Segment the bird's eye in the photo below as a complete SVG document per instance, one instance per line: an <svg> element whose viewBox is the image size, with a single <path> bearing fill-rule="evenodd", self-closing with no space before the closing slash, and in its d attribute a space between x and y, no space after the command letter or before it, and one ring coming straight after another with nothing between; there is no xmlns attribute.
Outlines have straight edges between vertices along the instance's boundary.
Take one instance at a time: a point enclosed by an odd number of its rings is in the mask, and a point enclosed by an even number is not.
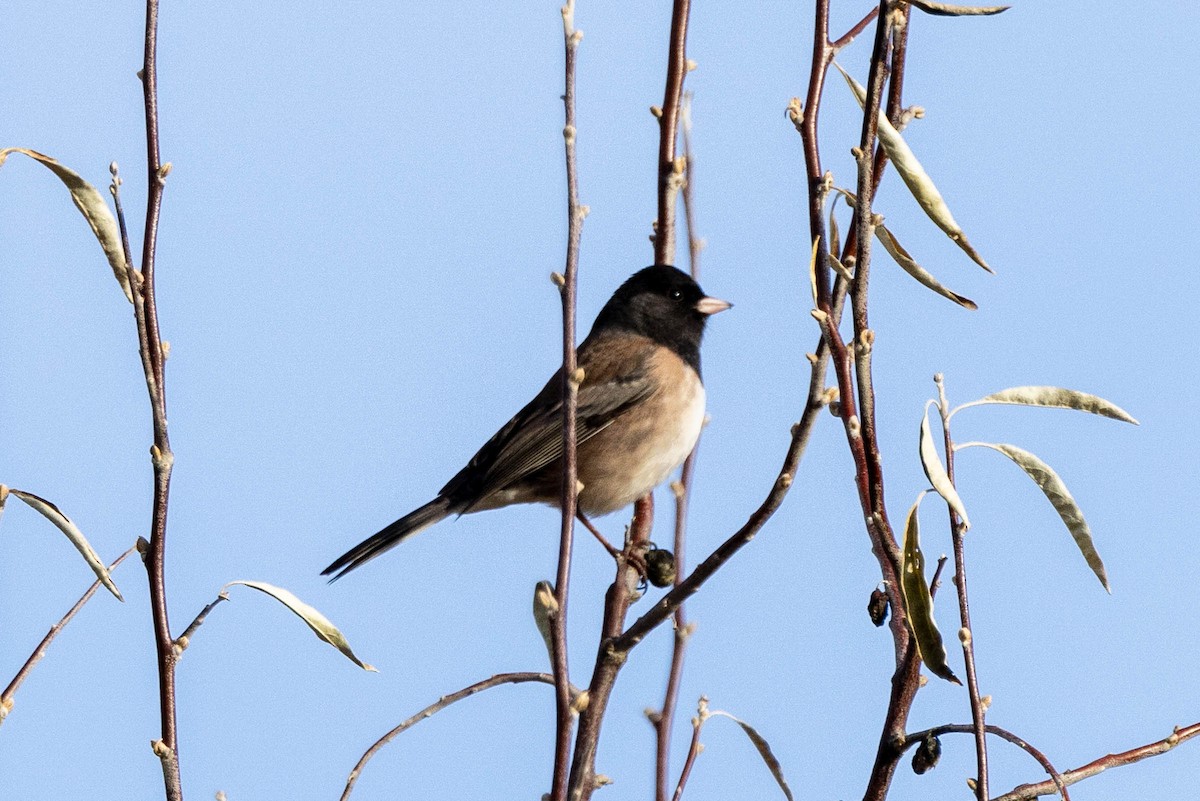
<svg viewBox="0 0 1200 801"><path fill-rule="evenodd" d="M674 289L670 291L670 295L671 299L677 301L682 300L683 294L680 289Z"/></svg>

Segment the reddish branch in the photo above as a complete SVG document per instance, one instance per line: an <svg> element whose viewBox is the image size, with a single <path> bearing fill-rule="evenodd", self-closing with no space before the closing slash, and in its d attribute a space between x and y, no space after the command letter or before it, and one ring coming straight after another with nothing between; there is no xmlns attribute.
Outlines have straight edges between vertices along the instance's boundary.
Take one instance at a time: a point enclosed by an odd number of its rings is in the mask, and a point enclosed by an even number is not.
<svg viewBox="0 0 1200 801"><path fill-rule="evenodd" d="M568 0L562 9L564 38L565 86L563 97L565 116L564 134L567 187L568 239L561 294L563 323L563 366L562 370L563 414L563 471L559 557L554 591L556 607L550 617L552 664L555 681L556 716L556 735L551 798L555 801L565 801L570 760L573 713L571 707L566 625L573 530L577 498L577 467L576 436L577 396L580 380L576 373L576 308L577 272L583 215L578 198L575 103L575 64L580 36L574 27L574 0Z"/></svg>
<svg viewBox="0 0 1200 801"><path fill-rule="evenodd" d="M674 264L675 252L675 204L683 173L682 165L676 161L676 140L684 77L687 71L686 42L690 4L690 0L674 0L670 33L667 73L660 124L658 163L657 210L654 248L656 264Z"/></svg>
<svg viewBox="0 0 1200 801"><path fill-rule="evenodd" d="M148 185L141 272L134 297L140 349L152 412L154 444L151 449L154 478L154 494L149 546L145 555L157 656L162 735L152 746L162 764L166 801L181 801L182 792L179 768L176 717L175 669L177 657L168 619L165 580L165 554L169 491L173 459L167 432L165 381L165 348L160 336L155 293L155 255L162 194L169 165L164 166L160 160L156 65L157 45L158 0L147 0L143 67L139 74L143 85L147 152L147 175Z"/></svg>
<svg viewBox="0 0 1200 801"><path fill-rule="evenodd" d="M49 646L62 630L90 600L102 585L98 578L59 621L52 626L5 689L0 694L0 723L4 720L12 706L14 694L27 677L30 672L41 660L45 655ZM135 545L122 554L109 565L108 569L110 573L137 549Z"/></svg>

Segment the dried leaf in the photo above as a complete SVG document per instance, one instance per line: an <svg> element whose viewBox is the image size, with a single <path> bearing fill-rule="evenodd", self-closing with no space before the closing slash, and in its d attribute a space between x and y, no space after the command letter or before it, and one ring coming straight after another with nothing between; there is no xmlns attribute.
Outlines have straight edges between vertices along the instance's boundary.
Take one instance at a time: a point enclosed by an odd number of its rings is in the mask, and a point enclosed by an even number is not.
<svg viewBox="0 0 1200 801"><path fill-rule="evenodd" d="M552 639L551 616L558 611L558 604L553 592L553 588L549 581L539 581L535 586L535 590L533 598L533 615L536 626L544 641L552 665L554 661Z"/></svg>
<svg viewBox="0 0 1200 801"><path fill-rule="evenodd" d="M123 597L110 577L108 569L77 526L51 502L31 493L11 488L10 492L45 517L63 532L83 557L102 584L119 600L123 601Z"/></svg>
<svg viewBox="0 0 1200 801"><path fill-rule="evenodd" d="M231 582L221 589L223 594L228 587L235 585L243 585L267 594L276 599L304 621L318 638L336 648L357 665L365 670L376 671L374 667L361 661L352 651L344 635L320 612L302 601L289 591L263 582L241 580Z"/></svg>
<svg viewBox="0 0 1200 801"><path fill-rule="evenodd" d="M922 491L907 514L905 525L901 586L908 622L916 640L921 659L936 676L957 684L961 683L947 664L947 654L933 615L933 600L929 585L924 576L924 558L920 549L919 536L918 508L927 491Z"/></svg>
<svg viewBox="0 0 1200 801"><path fill-rule="evenodd" d="M989 272L994 272L969 242L962 229L955 220L939 191L901 135L882 112L878 118L878 135L880 143L910 191L931 220L942 230L975 262ZM866 90L835 62L861 107L865 107Z"/></svg>
<svg viewBox="0 0 1200 801"><path fill-rule="evenodd" d="M24 154L45 166L58 176L68 189L75 204L83 215L103 249L111 268L127 299L132 303L133 299L129 284L128 274L118 224L102 194L77 173L50 157L29 149L15 148L0 149L0 167L4 164L9 154L16 152Z"/></svg>
<svg viewBox="0 0 1200 801"><path fill-rule="evenodd" d="M788 801L794 801L794 797L784 777L781 765L773 753L769 744L754 727L729 713L719 710L708 712L708 716L718 716L730 719L742 729L755 747Z"/></svg>
<svg viewBox="0 0 1200 801"><path fill-rule="evenodd" d="M1060 478L1051 467L1034 454L1011 444L980 442L970 442L956 445L956 450L977 446L989 448L1004 454L1024 470L1039 487L1052 504L1075 541L1085 560L1107 591L1111 591L1102 560L1095 548L1089 527L1081 510Z"/></svg>
<svg viewBox="0 0 1200 801"><path fill-rule="evenodd" d="M885 249L897 264L920 283L938 294L951 300L967 309L974 310L978 308L974 301L949 289L936 280L933 276L919 265L886 227L881 224L875 227L875 234Z"/></svg>
<svg viewBox="0 0 1200 801"><path fill-rule="evenodd" d="M1005 404L1074 409L1138 425L1138 421L1118 406L1098 396L1069 389L1049 386L1020 386L1006 389L957 407L951 414L965 408L987 404Z"/></svg>
<svg viewBox="0 0 1200 801"><path fill-rule="evenodd" d="M840 256L841 250L841 245L839 228L835 212L836 210L837 195L836 194L830 204L829 215L829 252L836 258Z"/></svg>
<svg viewBox="0 0 1200 801"><path fill-rule="evenodd" d="M938 2L931 0L908 0L909 4L929 14L937 16L981 16L998 14L1008 10L1010 6L977 7L956 5Z"/></svg>
<svg viewBox="0 0 1200 801"><path fill-rule="evenodd" d="M970 524L965 507L939 456L932 436L928 418L929 405L927 403L920 427L920 438L919 451L921 463L927 477L934 488L960 518L964 529L970 529Z"/></svg>
<svg viewBox="0 0 1200 801"><path fill-rule="evenodd" d="M816 273L817 257L820 242L819 238L814 238L810 257L809 272L811 292L814 308L817 306L818 294Z"/></svg>

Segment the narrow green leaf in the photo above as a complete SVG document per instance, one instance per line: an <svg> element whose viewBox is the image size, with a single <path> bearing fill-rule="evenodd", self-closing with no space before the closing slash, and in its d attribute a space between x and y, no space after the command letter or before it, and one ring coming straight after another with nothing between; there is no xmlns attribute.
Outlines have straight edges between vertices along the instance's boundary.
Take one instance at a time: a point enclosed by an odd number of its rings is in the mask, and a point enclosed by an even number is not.
<svg viewBox="0 0 1200 801"><path fill-rule="evenodd" d="M29 149L13 147L0 150L0 167L11 153L21 153L42 164L54 173L68 189L73 201L84 217L104 251L111 268L127 299L133 302L118 224L106 201L99 191L77 173L50 157Z"/></svg>
<svg viewBox="0 0 1200 801"><path fill-rule="evenodd" d="M123 601L123 597L110 577L108 569L77 526L51 502L31 493L11 488L10 492L45 517L67 536L70 541L83 557L102 584L119 600Z"/></svg>
<svg viewBox="0 0 1200 801"><path fill-rule="evenodd" d="M920 266L887 228L881 224L875 227L875 233L884 248L899 266L920 283L940 295L970 310L977 310L977 304L972 300L949 289L936 280L932 275Z"/></svg>
<svg viewBox="0 0 1200 801"><path fill-rule="evenodd" d="M964 529L970 529L970 522L964 505L940 458L932 436L928 418L929 405L927 403L920 427L920 435L919 454L923 469L932 486L960 518Z"/></svg>
<svg viewBox="0 0 1200 801"><path fill-rule="evenodd" d="M947 654L933 615L933 598L924 574L924 558L920 548L919 535L918 508L927 491L922 491L907 514L904 533L901 590L904 598L908 622L916 640L921 659L936 676L957 684L962 684L947 664Z"/></svg>
<svg viewBox="0 0 1200 801"><path fill-rule="evenodd" d="M1005 404L1074 409L1138 425L1138 421L1120 407L1098 396L1065 388L1049 386L1019 386L1003 390L961 405L951 412L951 415L962 409L985 404Z"/></svg>
<svg viewBox="0 0 1200 801"><path fill-rule="evenodd" d="M938 2L931 0L907 0L911 5L929 14L937 16L975 16L994 15L1009 10L1010 6L977 7L956 5Z"/></svg>
<svg viewBox="0 0 1200 801"><path fill-rule="evenodd" d="M972 447L986 447L1004 454L1024 470L1039 487L1055 509L1075 541L1085 560L1107 591L1111 592L1104 565L1094 545L1089 527L1080 508L1061 479L1052 468L1034 454L1011 444L980 442L969 442L956 445L956 450Z"/></svg>
<svg viewBox="0 0 1200 801"><path fill-rule="evenodd" d="M708 712L708 716L717 716L726 718L731 720L741 728L755 747L788 801L794 801L794 797L784 776L781 764L775 756L768 742L754 727L729 713L719 710Z"/></svg>
<svg viewBox="0 0 1200 801"><path fill-rule="evenodd" d="M970 243L962 229L955 220L939 191L901 135L881 112L878 119L878 135L880 143L915 199L934 223L942 230L975 262L989 272L994 272ZM834 61L860 105L865 108L866 90Z"/></svg>
<svg viewBox="0 0 1200 801"><path fill-rule="evenodd" d="M264 593L274 598L303 620L319 639L331 645L364 670L375 671L374 667L361 661L353 652L344 635L320 612L302 601L288 590L262 582L254 581L241 580L231 582L221 589L223 593L226 588L235 585L243 585Z"/></svg>

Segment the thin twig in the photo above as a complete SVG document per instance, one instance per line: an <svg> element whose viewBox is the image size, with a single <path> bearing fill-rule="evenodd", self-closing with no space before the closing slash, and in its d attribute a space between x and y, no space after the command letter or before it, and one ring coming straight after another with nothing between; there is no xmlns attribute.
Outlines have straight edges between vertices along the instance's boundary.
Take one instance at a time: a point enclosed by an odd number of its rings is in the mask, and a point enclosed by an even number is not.
<svg viewBox="0 0 1200 801"><path fill-rule="evenodd" d="M577 274L582 225L585 212L580 206L578 196L575 99L576 75L576 55L582 35L574 26L575 0L567 0L561 10L563 23L565 87L563 97L565 120L563 132L564 139L567 185L568 238L563 279L560 289L563 322L562 337L563 364L562 371L563 416L562 423L563 457L560 542L555 587L555 608L550 617L553 673L555 678L556 729L551 798L555 801L565 801L570 760L573 714L571 707L566 627L574 520L577 512L577 452L576 433L577 399L581 377L576 374L576 318Z"/></svg>
<svg viewBox="0 0 1200 801"><path fill-rule="evenodd" d="M976 798L983 801L989 798L988 764L986 739L985 708L980 695L973 645L974 639L970 616L965 568L964 525L955 510L947 503L951 538L955 564L954 582L956 589L961 622L960 641L964 656L970 707L974 729L977 765ZM951 484L954 484L954 450L949 417L950 408L945 391L943 376L939 373L934 378L939 395L938 406L942 424L947 476Z"/></svg>
<svg viewBox="0 0 1200 801"><path fill-rule="evenodd" d="M666 801L668 790L671 734L682 676L686 647L692 631L687 621L684 605L680 604L674 613L674 634L671 660L663 703L659 712L651 717L656 736L656 801ZM704 243L696 233L694 202L694 156L691 146L691 93L685 93L681 114L685 165L683 201L688 240L689 270L693 279L699 280L699 258ZM671 485L675 496L675 525L673 551L676 570L673 584L678 587L687 564L685 559L688 507L699 446L698 442L683 464L679 481Z"/></svg>
<svg viewBox="0 0 1200 801"><path fill-rule="evenodd" d="M693 731L686 759L678 780L675 791L672 797L672 801L680 801L695 762L699 754L703 750L703 746L700 742L700 736L703 725L707 718L704 714L704 707L707 700L702 697L700 703L700 711L692 720Z"/></svg>
<svg viewBox="0 0 1200 801"><path fill-rule="evenodd" d="M65 615L52 626L5 689L0 694L0 723L4 720L13 706L13 696L32 670L44 657L49 646L62 630L88 602L102 585L101 581L97 578ZM109 566L107 571L111 572L137 549L133 546L118 557Z"/></svg>
<svg viewBox="0 0 1200 801"><path fill-rule="evenodd" d="M595 760L600 732L608 701L617 676L627 657L627 651L619 649L614 644L624 625L625 616L634 598L634 588L641 577L631 563L631 555L643 552L648 545L653 516L653 495L647 495L637 501L622 557L617 563L616 576L606 595L600 643L588 691L588 702L579 713L579 721L568 786L568 798L572 801L588 801L596 787Z"/></svg>
<svg viewBox="0 0 1200 801"><path fill-rule="evenodd" d="M222 602L230 600L227 592L223 591L204 607L192 622L176 640L177 649L180 652L187 648L195 632L205 621L207 617L214 608Z"/></svg>
<svg viewBox="0 0 1200 801"><path fill-rule="evenodd" d="M997 736L1021 748L1039 763L1051 777L1050 783L1053 788L1050 792L1060 792L1064 801L1070 801L1070 797L1063 777L1041 751L1010 731L987 723L984 727L987 733ZM922 742L928 737L937 737L949 733L960 733L975 734L975 724L947 724L908 735L903 748Z"/></svg>
<svg viewBox="0 0 1200 801"><path fill-rule="evenodd" d="M163 189L169 167L162 164L160 158L156 63L159 0L147 0L143 67L139 74L143 85L146 135L148 189L142 259L142 292L134 301L142 309L135 313L139 329L139 342L152 413L154 444L151 450L154 475L154 495L149 546L146 557L159 677L159 699L162 735L152 746L162 764L166 801L182 801L182 791L179 767L176 713L175 668L177 657L169 626L165 577L165 552L169 491L173 460L167 432L165 381L165 349L160 337L155 290L155 255Z"/></svg>
<svg viewBox="0 0 1200 801"><path fill-rule="evenodd" d="M1181 743L1200 735L1200 722L1182 728L1176 727L1171 735L1158 741L1118 753L1104 756L1077 768L1060 774L1062 782L1066 785L1071 785L1111 768L1129 765L1150 757L1156 756L1171 750ZM1051 795L1058 791L1054 781L1050 780L1037 783L1021 785L1009 792L997 797L992 801L1030 801L1040 796Z"/></svg>
<svg viewBox="0 0 1200 801"><path fill-rule="evenodd" d="M515 672L499 674L442 697L393 728L371 746L360 758L350 773L340 799L346 801L349 797L366 764L385 746L406 730L453 704L490 688L503 684L517 684L531 682L538 682L554 686L556 680L551 674L532 672Z"/></svg>
<svg viewBox="0 0 1200 801"><path fill-rule="evenodd" d="M683 179L684 165L676 159L676 138L684 77L687 71L686 42L690 5L690 0L674 0L673 5L669 45L667 71L662 112L659 118L660 130L658 157L657 212L654 242L655 264L675 264L675 203Z"/></svg>

